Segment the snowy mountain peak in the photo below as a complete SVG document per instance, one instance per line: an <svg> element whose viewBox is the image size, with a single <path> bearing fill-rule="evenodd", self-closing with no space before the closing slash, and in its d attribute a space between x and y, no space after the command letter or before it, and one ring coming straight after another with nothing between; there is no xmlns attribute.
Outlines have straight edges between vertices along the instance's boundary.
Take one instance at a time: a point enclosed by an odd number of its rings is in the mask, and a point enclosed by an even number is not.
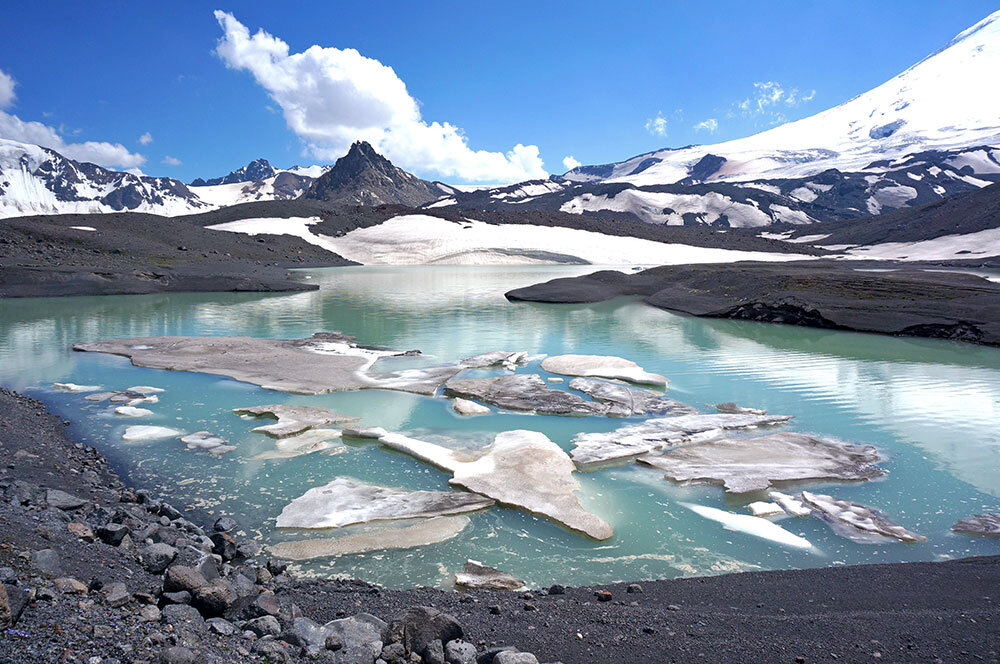
<svg viewBox="0 0 1000 664"><path fill-rule="evenodd" d="M227 175L222 177L213 178L206 180L198 178L191 182L191 186L199 187L202 186L211 186L255 181L269 178L277 174L277 172L266 159L256 159L245 166L233 171Z"/></svg>

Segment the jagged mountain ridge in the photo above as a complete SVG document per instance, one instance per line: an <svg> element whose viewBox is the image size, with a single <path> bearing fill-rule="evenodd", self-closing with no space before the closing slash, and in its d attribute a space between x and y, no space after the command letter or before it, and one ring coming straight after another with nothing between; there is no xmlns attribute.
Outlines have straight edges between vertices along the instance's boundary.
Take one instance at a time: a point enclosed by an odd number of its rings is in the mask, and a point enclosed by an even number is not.
<svg viewBox="0 0 1000 664"><path fill-rule="evenodd" d="M191 186L199 187L241 183L262 180L275 176L278 172L265 158L257 159L225 176L213 178L206 180L198 178L191 182Z"/></svg>
<svg viewBox="0 0 1000 664"><path fill-rule="evenodd" d="M417 207L441 197L446 190L436 184L421 179L393 165L388 159L377 153L371 145L363 141L353 143L347 154L336 161L333 167L314 181L302 198L341 205L363 205L402 204Z"/></svg>
<svg viewBox="0 0 1000 664"><path fill-rule="evenodd" d="M94 164L69 159L50 149L0 138L0 217L62 213L98 213L128 211L143 211L167 216L209 210L212 206L204 202L183 183L171 178L152 177L110 170Z"/></svg>

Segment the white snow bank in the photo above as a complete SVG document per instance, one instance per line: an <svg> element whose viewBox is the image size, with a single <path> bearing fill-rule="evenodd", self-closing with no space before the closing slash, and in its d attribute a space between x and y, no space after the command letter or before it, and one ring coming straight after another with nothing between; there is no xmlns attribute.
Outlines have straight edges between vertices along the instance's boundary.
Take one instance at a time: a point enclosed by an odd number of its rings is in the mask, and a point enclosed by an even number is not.
<svg viewBox="0 0 1000 664"><path fill-rule="evenodd" d="M252 234L285 234L295 236L354 261L368 265L471 264L542 264L566 262L613 265L651 265L734 262L744 260L773 261L803 260L812 257L804 255L743 251L662 243L638 238L610 236L595 232L572 229L513 224L492 225L476 221L457 223L426 215L397 216L377 226L354 230L338 238L314 234L309 226L319 222L319 218L249 219L210 226L211 229Z"/></svg>
<svg viewBox="0 0 1000 664"><path fill-rule="evenodd" d="M1000 227L972 233L941 236L935 239L913 242L884 243L866 246L860 246L847 251L848 258L871 259L884 259L908 261L956 259L1000 256Z"/></svg>

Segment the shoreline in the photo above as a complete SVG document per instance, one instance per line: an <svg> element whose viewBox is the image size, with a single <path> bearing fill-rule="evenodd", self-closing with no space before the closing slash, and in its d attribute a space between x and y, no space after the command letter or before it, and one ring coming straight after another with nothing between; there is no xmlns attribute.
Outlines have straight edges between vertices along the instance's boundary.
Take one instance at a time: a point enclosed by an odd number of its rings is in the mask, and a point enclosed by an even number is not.
<svg viewBox="0 0 1000 664"><path fill-rule="evenodd" d="M996 662L1000 648L1000 555L943 562L901 563L758 572L640 582L638 589L627 583L525 592L505 591L452 591L425 588L387 589L357 580L295 580L284 574L261 573L271 566L256 552L245 560L233 557L230 567L255 571L263 593L320 623L367 612L388 621L408 607L427 604L456 617L481 654L493 646L512 646L537 655L539 660L575 663L676 661L754 662L839 661L954 661L975 656ZM0 568L12 568L17 588L34 588L35 598L15 625L0 636L0 662L52 661L62 648L70 647L80 656L118 657L120 661L154 661L175 642L201 653L199 661L260 661L260 649L275 640L292 661L316 661L299 656L291 633L260 640L172 623L165 605L157 609L159 619L144 622L139 612L151 613L160 579L140 562L145 543L133 540L127 546L85 542L67 531L67 520L86 521L86 509L106 514L121 510L140 513L139 497L172 515L169 498L129 489L99 453L70 439L63 424L38 401L0 387L0 449L8 463L0 472L0 487L7 499L0 502ZM54 575L33 570L33 553L49 546L57 552L62 575L75 577L85 584L100 577L105 589L69 594L52 588ZM10 496L23 494L26 484L86 497L86 506L71 510L37 505L37 496L24 505ZM96 636L98 625L134 623L135 634L119 639ZM104 590L113 583L123 583L132 596L121 607L110 606ZM210 524L196 525L196 511L177 510L175 523L191 523L190 533L213 531ZM237 545L250 554L260 548L234 531Z"/></svg>

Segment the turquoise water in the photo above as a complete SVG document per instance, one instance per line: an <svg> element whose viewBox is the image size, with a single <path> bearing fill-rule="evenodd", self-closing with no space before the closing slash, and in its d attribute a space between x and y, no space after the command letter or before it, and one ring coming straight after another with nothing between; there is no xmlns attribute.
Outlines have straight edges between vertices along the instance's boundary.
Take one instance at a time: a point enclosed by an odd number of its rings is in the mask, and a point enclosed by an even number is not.
<svg viewBox="0 0 1000 664"><path fill-rule="evenodd" d="M468 419L453 414L448 400L380 390L306 397L284 394L213 376L132 367L126 358L70 351L76 341L127 336L184 335L238 335L293 338L336 329L369 344L418 349L444 363L498 348L552 354L568 352L621 355L670 378L670 396L695 406L730 401L796 417L788 429L876 445L885 456L886 478L863 484L820 484L812 489L880 508L899 523L929 538L925 544L860 545L836 536L818 519L784 519L780 524L814 543L813 551L791 550L703 519L679 504L690 502L746 513L743 503L710 486L675 487L653 469L630 465L580 474L582 504L615 526L615 538L597 543L518 510L497 508L471 515L471 526L454 539L428 547L320 560L297 565L302 574L355 576L392 586L446 585L468 557L499 567L538 585L591 583L735 571L946 558L1000 552L1000 541L955 536L949 529L956 519L1000 507L1000 351L968 345L676 316L627 299L593 305L507 304L504 291L550 278L590 272L592 267L446 267L371 267L304 271L301 277L321 286L321 291L287 295L235 294L182 294L0 301L0 383L38 397L71 423L71 434L99 448L136 485L172 492L175 504L236 516L245 531L267 543L335 533L275 532L272 520L291 499L340 475L402 488L447 489L447 475L409 457L371 445L350 446L340 454L317 453L283 460L259 461L250 457L273 447L273 439L249 431L256 424L231 414L231 408L279 402L316 405L363 418L363 423L418 436L443 436L469 448L486 444L499 431L522 428L540 431L568 450L576 432L616 429L624 420L499 414ZM102 405L50 390L53 381L103 385L108 390L143 384L164 388L153 417L125 422ZM126 444L119 436L128 424L158 424L190 432L208 428L239 447L220 459L188 450L176 439Z"/></svg>

